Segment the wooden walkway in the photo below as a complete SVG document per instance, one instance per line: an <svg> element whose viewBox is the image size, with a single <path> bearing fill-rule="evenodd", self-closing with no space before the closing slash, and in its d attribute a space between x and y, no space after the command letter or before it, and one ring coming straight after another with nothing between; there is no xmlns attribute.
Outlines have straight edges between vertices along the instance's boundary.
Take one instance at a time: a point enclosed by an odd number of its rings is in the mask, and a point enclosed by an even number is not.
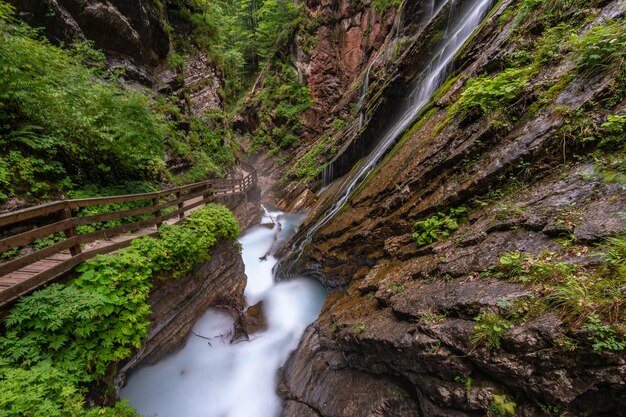
<svg viewBox="0 0 626 417"><path fill-rule="evenodd" d="M249 172L242 179L225 179L211 180L152 193L74 200L58 201L0 215L0 229L5 237L0 240L0 253L25 246L43 238L60 233L65 237L62 241L0 264L0 310L13 303L20 297L59 279L74 269L77 265L98 255L112 252L129 245L132 240L140 237L155 235L158 227L163 224L175 224L181 222L190 213L219 198L246 194L257 186L256 171L247 165ZM127 202L138 202L140 207L127 210L113 211L90 216L76 216L77 209L88 207ZM113 227L84 234L77 234L78 227L96 223L100 225L112 220L133 219L142 219Z"/></svg>

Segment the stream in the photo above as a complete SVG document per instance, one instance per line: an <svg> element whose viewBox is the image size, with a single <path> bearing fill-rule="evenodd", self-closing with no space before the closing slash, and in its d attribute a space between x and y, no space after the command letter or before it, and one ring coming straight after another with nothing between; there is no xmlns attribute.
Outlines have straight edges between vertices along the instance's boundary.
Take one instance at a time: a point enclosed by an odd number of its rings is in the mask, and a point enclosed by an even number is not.
<svg viewBox="0 0 626 417"><path fill-rule="evenodd" d="M319 282L307 278L297 277L276 283L271 271L277 260L270 254L265 261L261 258L294 235L305 215L266 211L262 224L277 222L272 228L260 225L251 229L239 238L248 281L245 291L246 302L250 306L262 301L268 326L266 330L250 335L250 340L230 344L230 336L233 331L233 319L228 313L211 308L196 322L184 348L160 361L156 365L140 369L131 375L126 386L119 392L120 398L127 398L131 406L144 416L175 417L274 417L281 413L282 401L276 393L277 371L297 345L306 327L316 319L320 312L327 293Z"/></svg>

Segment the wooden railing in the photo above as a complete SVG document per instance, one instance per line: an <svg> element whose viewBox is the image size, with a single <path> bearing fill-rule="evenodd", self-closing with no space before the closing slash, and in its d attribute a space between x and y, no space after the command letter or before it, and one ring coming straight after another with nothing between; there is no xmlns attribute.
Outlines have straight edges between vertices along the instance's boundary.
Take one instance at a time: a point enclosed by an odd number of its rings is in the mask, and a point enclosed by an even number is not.
<svg viewBox="0 0 626 417"><path fill-rule="evenodd" d="M16 272L56 254L69 250L71 257L50 268L37 273L25 280L0 291L0 307L70 271L79 264L100 254L108 253L129 245L131 239L84 251L83 245L138 230L158 226L171 219L183 220L186 212L213 201L216 197L243 194L256 187L257 179L256 171L248 166L250 174L243 178L210 180L157 192L130 195L58 201L0 215L0 231L4 230L5 237L0 240L0 254L14 248L20 248L47 237L61 233L64 238L59 242L6 262L0 264L0 278ZM86 216L76 216L77 211L82 208L128 202L138 202L141 207ZM141 219L116 226L83 234L76 233L79 227L112 221L132 218L137 216ZM15 233L21 226L28 230ZM141 236L155 235L154 231Z"/></svg>

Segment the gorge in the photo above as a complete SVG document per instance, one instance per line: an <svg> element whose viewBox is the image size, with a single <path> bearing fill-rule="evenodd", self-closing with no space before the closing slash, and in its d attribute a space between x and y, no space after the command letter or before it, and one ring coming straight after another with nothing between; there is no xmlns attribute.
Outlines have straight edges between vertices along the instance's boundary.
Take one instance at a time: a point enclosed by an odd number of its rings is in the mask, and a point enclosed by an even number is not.
<svg viewBox="0 0 626 417"><path fill-rule="evenodd" d="M243 161L257 168L259 191L226 201L242 227L237 244L230 216L213 204L179 228L164 228L160 238L106 259L128 259L127 268L148 265L132 277L117 270L125 298L115 300L92 260L66 280L23 299L7 319L0 344L0 416L79 415L239 416L326 417L352 416L495 417L626 417L626 4L620 0L175 0L126 2L114 0L14 1L16 12L1 2L0 14L6 46L0 48L2 85L0 142L8 151L0 155L0 201L5 212L53 199L91 197L115 189L128 194L169 187L214 177L241 178ZM129 329L116 314L99 316L89 307L104 302L97 293L90 302L74 291L101 289L116 309L140 311ZM80 316L89 312L105 331L85 330L64 315L62 332L45 305L61 305ZM80 67L77 88L68 93L67 67ZM107 342L116 348L111 360L94 360L91 351L106 352ZM32 64L22 50L26 44L43 59ZM31 34L21 21L43 29ZM37 395L54 399L38 407ZM32 249L19 247L7 260ZM198 232L210 230L211 245ZM47 112L41 101L59 104ZM2 239L16 231L0 229Z"/></svg>

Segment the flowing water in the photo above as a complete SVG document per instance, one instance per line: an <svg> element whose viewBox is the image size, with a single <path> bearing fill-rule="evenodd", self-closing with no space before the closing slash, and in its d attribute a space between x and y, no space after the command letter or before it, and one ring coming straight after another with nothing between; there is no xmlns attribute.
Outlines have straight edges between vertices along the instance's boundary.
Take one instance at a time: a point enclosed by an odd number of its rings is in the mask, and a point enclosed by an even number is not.
<svg viewBox="0 0 626 417"><path fill-rule="evenodd" d="M276 284L271 273L276 261L272 254L277 247L293 236L304 216L267 211L263 223L275 223L274 228L260 227L253 228L239 239L248 279L245 295L248 306L262 301L268 324L268 330L250 335L251 342L229 343L234 321L227 313L213 309L208 310L197 322L183 349L162 360L154 366L143 368L131 375L126 386L120 391L120 397L129 399L130 405L146 416L176 417L275 417L280 413L282 402L276 393L277 371L298 343L305 328L317 318L327 293L318 282L304 278L296 278ZM266 260L259 259L268 255Z"/></svg>
<svg viewBox="0 0 626 417"><path fill-rule="evenodd" d="M416 79L414 88L402 112L383 134L372 152L362 160L343 184L338 197L330 208L307 230L307 234L297 245L300 252L312 239L313 234L331 220L348 200L351 194L374 169L379 161L400 136L412 123L430 99L433 94L443 83L448 76L453 59L456 54L485 17L490 9L493 0L480 0L472 2L464 2L465 10L455 10L459 7L459 2L454 1L451 6L446 31L431 61ZM438 13L444 3L437 3L433 0L430 7L431 16ZM323 178L330 178L328 174Z"/></svg>

